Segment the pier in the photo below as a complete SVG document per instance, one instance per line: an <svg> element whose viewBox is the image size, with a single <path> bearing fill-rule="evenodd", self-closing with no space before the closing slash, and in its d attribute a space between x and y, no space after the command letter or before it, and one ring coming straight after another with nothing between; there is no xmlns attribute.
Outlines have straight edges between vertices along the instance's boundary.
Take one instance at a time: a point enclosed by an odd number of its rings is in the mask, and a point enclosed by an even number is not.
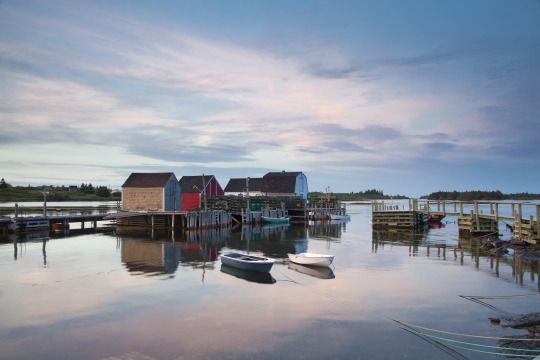
<svg viewBox="0 0 540 360"><path fill-rule="evenodd" d="M164 229L180 229L187 230L226 227L244 224L258 224L262 222L262 217L288 217L291 223L297 223L304 224L311 220L328 220L331 214L340 215L346 215L346 206L339 202L308 204L306 200L301 197L281 196L255 196L251 197L237 196L216 196L205 199L204 208L186 211L141 210L127 211L119 210L119 203L115 206L81 207L71 206L53 207L41 206L21 207L17 206L0 209L5 214L10 216L0 216L0 233L69 229L71 223L79 223L82 229L90 223L90 228L96 228L101 221L110 221L120 227L146 228L151 230Z"/></svg>
<svg viewBox="0 0 540 360"><path fill-rule="evenodd" d="M155 229L173 229L177 228L188 229L205 228L226 227L231 225L231 216L228 212L220 210L212 210L208 211L178 211L174 212L170 211L120 212L109 214L103 219L108 220L115 220L118 226L125 226L146 228Z"/></svg>
<svg viewBox="0 0 540 360"><path fill-rule="evenodd" d="M84 229L86 223L90 223L90 228L97 228L97 221L103 221L106 214L88 214L86 215L65 215L43 216L38 216L18 217L13 219L7 218L7 220L0 220L4 232L11 231L26 232L31 231L42 230L69 229L71 223L79 223L82 229Z"/></svg>
<svg viewBox="0 0 540 360"><path fill-rule="evenodd" d="M457 216L460 236L476 236L498 233L499 222L503 222L513 230L514 239L524 241L531 244L540 244L540 204L529 202L474 201L440 201L416 199L410 199L408 205L398 205L382 201L372 201L372 225L374 229L395 228L419 228L433 216Z"/></svg>

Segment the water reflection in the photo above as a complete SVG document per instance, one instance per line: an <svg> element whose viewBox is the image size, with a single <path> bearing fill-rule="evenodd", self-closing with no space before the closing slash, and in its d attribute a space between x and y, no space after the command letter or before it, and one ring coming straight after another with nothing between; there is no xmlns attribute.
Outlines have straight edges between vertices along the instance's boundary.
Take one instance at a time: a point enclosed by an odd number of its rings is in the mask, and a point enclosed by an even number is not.
<svg viewBox="0 0 540 360"><path fill-rule="evenodd" d="M214 269L220 251L230 236L230 230L225 229L213 229L175 234L165 230L153 232L127 229L122 229L116 233L121 249L121 261L132 275L147 275L174 274L180 265L203 270L202 278L204 282L204 272L208 269Z"/></svg>
<svg viewBox="0 0 540 360"><path fill-rule="evenodd" d="M149 274L174 274L177 270L181 255L180 244L148 241L142 241L139 239L121 238L121 260L129 272Z"/></svg>
<svg viewBox="0 0 540 360"><path fill-rule="evenodd" d="M244 270L232 267L222 264L220 270L222 272L250 282L254 282L264 284L273 284L277 281L272 277L270 273L266 273L253 271Z"/></svg>
<svg viewBox="0 0 540 360"><path fill-rule="evenodd" d="M348 220L334 220L330 221L318 221L311 223L308 229L309 238L313 239L331 241L339 242L342 237L343 232L346 232L346 224Z"/></svg>
<svg viewBox="0 0 540 360"><path fill-rule="evenodd" d="M540 290L540 262L535 258L528 258L527 254L519 254L512 251L508 254L503 256L492 256L487 249L483 248L479 239L471 238L460 238L454 243L446 237L437 237L428 233L435 228L428 227L417 230L394 230L390 231L372 230L372 253L384 251L386 246L395 246L408 247L409 256L418 257L435 258L445 261L452 261L464 265L474 266L478 270L489 271L499 278L516 283L523 286L528 286ZM444 227L434 229L438 230Z"/></svg>
<svg viewBox="0 0 540 360"><path fill-rule="evenodd" d="M261 253L265 256L285 260L288 253L299 253L308 251L308 232L317 234L317 240L323 239L327 241L338 241L344 223L332 223L326 222L310 226L282 224L259 226L246 226L236 230L226 229L211 229L182 232L175 234L165 230L152 232L143 230L119 229L116 234L121 250L121 261L129 272L133 275L147 275L174 274L180 266L203 270L203 282L205 270L214 269L219 260L219 253L225 248L236 250L243 252ZM326 273L325 278L332 276Z"/></svg>
<svg viewBox="0 0 540 360"><path fill-rule="evenodd" d="M238 250L244 252L261 252L265 257L278 258L287 258L287 253L302 251L308 247L307 228L302 225L271 225L269 226L255 226L243 227L240 231L231 233L231 237L227 244L227 248Z"/></svg>
<svg viewBox="0 0 540 360"><path fill-rule="evenodd" d="M334 279L335 277L334 273L332 269L328 267L312 267L294 263L290 262L288 268L297 272L317 278L322 279Z"/></svg>

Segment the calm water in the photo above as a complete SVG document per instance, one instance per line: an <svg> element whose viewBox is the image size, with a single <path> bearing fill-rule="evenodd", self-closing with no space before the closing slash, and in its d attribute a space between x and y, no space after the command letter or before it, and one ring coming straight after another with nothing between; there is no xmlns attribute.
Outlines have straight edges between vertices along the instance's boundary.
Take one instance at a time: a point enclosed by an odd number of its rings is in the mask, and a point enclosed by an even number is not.
<svg viewBox="0 0 540 360"><path fill-rule="evenodd" d="M505 311L518 313L540 311L539 262L521 261L511 254L498 259L480 256L474 242L459 240L453 218L443 227L414 234L371 232L369 206L348 206L353 219L346 224L323 223L310 226L277 226L230 231L213 231L186 236L155 233L153 241L150 234L129 232L83 233L77 230L51 238L18 240L3 238L0 246L0 358L91 359L112 358L129 359L317 358L372 359L405 358L451 358L446 351L398 327L391 319L438 329L491 336L519 335L526 332L502 328L489 322L488 317L500 315L498 311L463 298L458 295L530 295L522 297L484 301ZM273 257L278 259L269 276L254 276L221 266L218 255L230 248ZM336 254L334 270L314 270L288 264L286 253L306 251ZM454 347L463 356L473 359L489 359L497 357ZM496 347L496 340L485 340L482 344ZM506 238L511 235L501 226L501 232ZM481 351L497 351L488 347Z"/></svg>

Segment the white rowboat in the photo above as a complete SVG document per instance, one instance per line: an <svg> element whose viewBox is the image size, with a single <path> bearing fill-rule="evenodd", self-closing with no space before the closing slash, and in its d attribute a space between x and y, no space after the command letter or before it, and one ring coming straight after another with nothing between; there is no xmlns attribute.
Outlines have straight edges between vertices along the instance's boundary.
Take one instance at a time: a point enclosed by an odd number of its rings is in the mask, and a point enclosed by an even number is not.
<svg viewBox="0 0 540 360"><path fill-rule="evenodd" d="M326 267L330 266L334 258L334 255L317 254L311 253L301 253L299 254L288 254L289 259L291 262L303 265L316 266L321 266Z"/></svg>
<svg viewBox="0 0 540 360"><path fill-rule="evenodd" d="M333 220L349 220L350 218L350 216L348 215L342 215L330 214L330 219Z"/></svg>

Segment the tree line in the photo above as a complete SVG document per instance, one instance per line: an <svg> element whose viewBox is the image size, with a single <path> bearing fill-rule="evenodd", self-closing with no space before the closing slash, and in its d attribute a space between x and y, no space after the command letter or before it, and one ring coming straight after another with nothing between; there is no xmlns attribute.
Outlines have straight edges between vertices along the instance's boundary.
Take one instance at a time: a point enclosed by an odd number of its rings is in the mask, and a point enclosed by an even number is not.
<svg viewBox="0 0 540 360"><path fill-rule="evenodd" d="M30 186L16 186L9 184L4 178L0 178L0 201L40 201L43 197L43 192L47 191L47 199L51 201L88 200L117 200L121 197L121 192L114 192L106 186L95 186L91 183L83 183L79 186L68 186L62 185L58 186L52 185Z"/></svg>
<svg viewBox="0 0 540 360"><path fill-rule="evenodd" d="M355 192L343 193L334 193L312 192L308 193L308 199L311 201L319 201L327 199L333 200L344 201L355 201L368 200L391 199L407 199L407 197L402 195L388 195L384 194L383 190L371 189L367 189L369 190Z"/></svg>
<svg viewBox="0 0 540 360"><path fill-rule="evenodd" d="M457 191L438 191L422 197L423 199L438 200L451 200L462 201L485 200L533 200L540 199L540 194L528 193L513 193L505 194L498 190L492 191L482 191L478 190L472 191Z"/></svg>

